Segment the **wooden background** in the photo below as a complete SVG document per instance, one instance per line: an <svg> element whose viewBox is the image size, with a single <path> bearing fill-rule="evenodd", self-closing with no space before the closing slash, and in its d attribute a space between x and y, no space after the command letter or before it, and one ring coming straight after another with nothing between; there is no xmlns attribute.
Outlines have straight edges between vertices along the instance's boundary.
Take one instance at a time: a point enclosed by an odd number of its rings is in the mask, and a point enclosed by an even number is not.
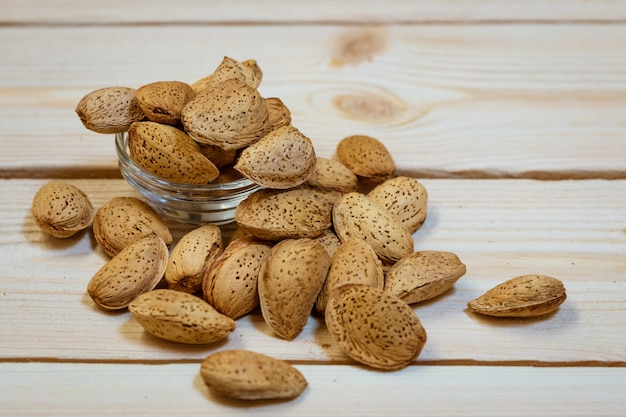
<svg viewBox="0 0 626 417"><path fill-rule="evenodd" d="M321 1L317 2L117 1L101 2L4 0L0 6L0 291L0 415L201 415L338 416L492 416L624 416L626 406L626 3L621 1ZM274 337L258 313L243 317L226 343L200 347L181 346L151 338L125 313L102 313L85 294L88 280L107 259L88 232L61 242L40 233L28 212L35 191L50 178L63 178L84 189L97 207L118 195L136 195L119 175L112 137L86 131L73 111L79 99L93 89L115 85L135 87L160 79L192 82L212 72L224 56L256 59L264 72L260 93L281 98L292 111L293 124L313 140L318 155L331 156L338 140L355 132L375 136L385 143L396 160L399 173L419 178L429 191L429 218L415 236L416 248L457 252L469 270L450 293L414 307L428 333L428 342L415 364L398 372L378 372L356 365L335 347L320 318L313 315L303 333L291 343ZM308 379L310 387L296 401L243 404L213 397L199 378L199 361L210 353L225 348L249 348L291 361ZM468 312L464 304L499 282L526 273L544 273L562 279L569 297L557 313L533 320L485 319ZM171 223L177 237L189 228Z"/></svg>

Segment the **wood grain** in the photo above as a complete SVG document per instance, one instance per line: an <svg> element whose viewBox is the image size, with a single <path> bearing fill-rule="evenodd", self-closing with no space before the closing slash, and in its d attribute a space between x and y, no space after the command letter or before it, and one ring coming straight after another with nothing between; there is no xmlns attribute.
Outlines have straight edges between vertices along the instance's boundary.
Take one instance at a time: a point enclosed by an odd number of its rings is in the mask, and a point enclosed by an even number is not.
<svg viewBox="0 0 626 417"><path fill-rule="evenodd" d="M428 341L417 363L475 364L480 363L520 364L598 364L626 366L623 335L626 330L626 242L624 218L626 203L626 181L543 182L520 180L423 180L429 194L428 217L422 228L415 234L416 250L445 250L455 252L467 266L468 273L456 283L453 290L435 300L414 306L428 333ZM290 360L327 363L352 363L334 344L319 316L312 316L302 334L290 343L274 336L258 311L237 321L237 328L226 342L208 346L192 347L161 341L145 333L128 313L106 313L98 310L86 294L86 286L91 276L108 260L88 232L63 241L45 236L36 227L27 210L33 195L43 181L29 180L0 180L0 200L3 208L0 262L3 271L0 282L0 333L13 335L0 341L0 358L7 360L44 359L149 362L197 360L211 351L228 348L250 348ZM469 312L465 303L502 281L525 273L540 273L554 276L564 281L569 297L556 314L529 320L484 318ZM123 180L77 180L72 182L83 189L97 207L117 195L136 195ZM174 235L179 237L190 228L172 224Z"/></svg>
<svg viewBox="0 0 626 417"><path fill-rule="evenodd" d="M626 19L626 8L623 2L616 0L592 0L583 2L563 0L552 0L548 3L542 0L527 0L523 2L512 0L476 0L464 1L410 0L372 1L344 0L340 2L329 0L317 0L314 5L300 1L273 0L270 5L249 0L230 2L191 0L180 0L176 2L143 0L130 2L118 0L112 0L105 3L97 2L81 2L75 5L70 2L63 7L45 0L34 0L27 2L16 0L4 0L0 9L1 22L16 24L78 24L213 23L217 24L232 23L309 23L348 22L352 23L387 22L438 22L533 21L600 21L605 22L622 21Z"/></svg>
<svg viewBox="0 0 626 417"><path fill-rule="evenodd" d="M218 397L209 392L199 376L199 364L137 365L119 365L26 363L22 364L0 363L0 389L4 395L0 415L13 417L31 415L63 416L72 415L108 416L118 415L133 416L155 415L200 416L214 415L245 416L251 414L262 416L316 416L345 414L353 416L374 417L389 415L391 409L394 416L464 416L572 416L621 417L626 406L626 381L620 368L531 368L509 367L448 367L414 366L395 372L374 372L353 366L295 365L308 381L309 386L298 399L287 402L238 402Z"/></svg>
<svg viewBox="0 0 626 417"><path fill-rule="evenodd" d="M0 155L0 178L86 175L87 171L100 172L106 177L113 175L117 166L111 138L84 129L73 109L83 94L102 86L121 85L137 87L152 81L170 79L192 82L210 73L225 54L241 59L256 57L264 72L261 94L280 97L292 111L293 124L312 139L320 156L331 156L339 139L351 134L368 134L382 140L390 149L402 174L426 177L507 178L626 178L624 131L626 100L626 56L623 52L626 27L619 25L497 25L459 26L437 25L433 26L394 26L368 29L339 26L289 27L290 37L281 40L280 48L267 48L285 29L279 26L227 27L150 27L0 28L0 54L4 59L0 71L0 137L4 151ZM41 57L46 57L46 66L40 65Z"/></svg>

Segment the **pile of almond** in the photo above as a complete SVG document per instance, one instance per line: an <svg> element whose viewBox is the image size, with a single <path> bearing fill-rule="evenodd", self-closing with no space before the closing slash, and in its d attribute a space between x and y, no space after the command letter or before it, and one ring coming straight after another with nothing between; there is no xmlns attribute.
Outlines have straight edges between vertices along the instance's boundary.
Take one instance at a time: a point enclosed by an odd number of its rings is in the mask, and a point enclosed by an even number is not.
<svg viewBox="0 0 626 417"><path fill-rule="evenodd" d="M81 99L77 111L86 127L102 133L128 132L131 155L136 162L154 174L177 182L204 183L216 180L220 168L232 163L233 169L263 187L238 205L235 215L237 230L228 240L219 227L209 224L196 227L175 243L165 221L149 205L130 197L114 198L95 211L85 194L72 185L56 182L45 185L33 199L32 216L42 230L56 237L66 237L91 226L95 239L111 259L94 274L87 287L88 294L100 308L108 310L128 309L136 321L154 336L179 343L206 344L226 338L236 327L236 319L259 310L267 326L279 337L291 341L299 335L312 313L323 314L327 328L340 348L355 361L378 369L393 370L412 364L426 343L426 333L412 306L446 293L466 271L466 266L455 254L441 251L415 251L413 236L427 216L427 189L417 180L395 174L396 166L390 153L379 139L359 134L339 140L333 159L316 156L312 141L292 125L289 111L279 99L263 99L257 90L262 74L254 60L240 62L226 58L213 74L190 86L180 82L157 82L135 90L120 88L98 90ZM209 388L220 394L242 399L294 398L308 386L303 376L288 363L253 352L226 349L208 356L202 363L200 373ZM566 299L565 290L560 280L542 275L525 275L505 282L468 303L468 308L485 315L527 317L553 312ZM163 282L168 288L155 289Z"/></svg>

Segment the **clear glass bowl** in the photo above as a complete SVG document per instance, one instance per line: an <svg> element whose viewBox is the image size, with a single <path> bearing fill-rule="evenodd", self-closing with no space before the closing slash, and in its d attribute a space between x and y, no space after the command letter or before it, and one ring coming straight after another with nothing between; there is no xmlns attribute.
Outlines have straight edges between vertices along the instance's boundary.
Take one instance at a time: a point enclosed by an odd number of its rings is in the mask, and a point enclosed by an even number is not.
<svg viewBox="0 0 626 417"><path fill-rule="evenodd" d="M115 134L115 144L121 172L126 181L143 196L147 203L157 211L166 217L179 222L198 225L209 223L217 225L225 225L233 222L235 210L239 203L261 187L245 177L231 182L200 185L194 185L175 183L162 179L150 173L134 162L129 154L126 134Z"/></svg>

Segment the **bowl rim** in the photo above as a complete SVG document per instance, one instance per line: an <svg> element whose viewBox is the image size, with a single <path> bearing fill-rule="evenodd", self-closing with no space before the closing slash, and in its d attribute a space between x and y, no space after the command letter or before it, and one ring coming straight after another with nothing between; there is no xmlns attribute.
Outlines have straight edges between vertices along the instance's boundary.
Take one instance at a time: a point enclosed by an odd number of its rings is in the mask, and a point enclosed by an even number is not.
<svg viewBox="0 0 626 417"><path fill-rule="evenodd" d="M253 181L245 177L234 181L222 183L211 183L199 185L170 182L151 173L136 163L131 157L127 149L128 137L127 132L115 133L115 145L116 151L120 164L129 170L131 174L139 179L148 183L154 187L178 193L185 193L196 194L205 192L237 190L256 185Z"/></svg>

